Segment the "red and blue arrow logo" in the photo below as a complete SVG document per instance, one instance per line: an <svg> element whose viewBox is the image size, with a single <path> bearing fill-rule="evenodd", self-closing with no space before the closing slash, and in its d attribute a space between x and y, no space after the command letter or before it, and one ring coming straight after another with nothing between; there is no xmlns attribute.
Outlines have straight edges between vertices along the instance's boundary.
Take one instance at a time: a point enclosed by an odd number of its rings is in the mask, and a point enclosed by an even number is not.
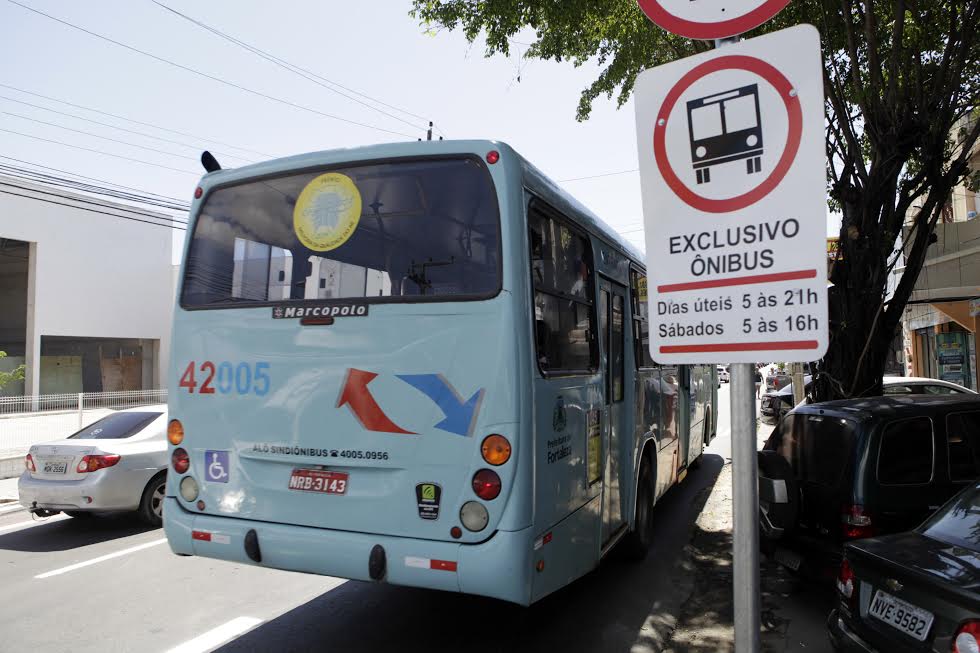
<svg viewBox="0 0 980 653"><path fill-rule="evenodd" d="M371 431L404 434L415 434L402 428L390 420L371 394L367 386L372 380L378 376L376 373L350 368L347 373L337 404L338 409L346 403L363 428Z"/></svg>
<svg viewBox="0 0 980 653"><path fill-rule="evenodd" d="M412 386L430 398L445 415L445 419L435 425L435 428L466 437L471 435L485 392L482 388L472 395L469 400L465 400L441 374L422 374L420 375L395 375L400 379Z"/></svg>

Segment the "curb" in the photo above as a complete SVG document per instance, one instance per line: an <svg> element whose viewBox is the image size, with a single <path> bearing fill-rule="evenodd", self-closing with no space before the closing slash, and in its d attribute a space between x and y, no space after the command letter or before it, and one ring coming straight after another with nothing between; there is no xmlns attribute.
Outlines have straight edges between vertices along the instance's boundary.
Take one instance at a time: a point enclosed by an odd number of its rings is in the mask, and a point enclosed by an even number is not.
<svg viewBox="0 0 980 653"><path fill-rule="evenodd" d="M22 511L26 510L26 508L15 501L7 503L0 503L0 516L11 514Z"/></svg>
<svg viewBox="0 0 980 653"><path fill-rule="evenodd" d="M0 480L19 477L24 469L24 454L19 454L21 455L4 457L0 458Z"/></svg>

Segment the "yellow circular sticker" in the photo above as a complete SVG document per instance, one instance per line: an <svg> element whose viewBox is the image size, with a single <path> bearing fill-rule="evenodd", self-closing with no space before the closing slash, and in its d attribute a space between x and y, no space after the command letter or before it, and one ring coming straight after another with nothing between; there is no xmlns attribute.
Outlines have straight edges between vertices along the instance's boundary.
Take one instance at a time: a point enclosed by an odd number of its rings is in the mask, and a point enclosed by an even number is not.
<svg viewBox="0 0 980 653"><path fill-rule="evenodd" d="M362 208L361 196L352 179L340 173L326 173L315 178L302 190L296 202L293 214L294 230L301 243L312 250L321 252L335 249L345 243L357 228Z"/></svg>

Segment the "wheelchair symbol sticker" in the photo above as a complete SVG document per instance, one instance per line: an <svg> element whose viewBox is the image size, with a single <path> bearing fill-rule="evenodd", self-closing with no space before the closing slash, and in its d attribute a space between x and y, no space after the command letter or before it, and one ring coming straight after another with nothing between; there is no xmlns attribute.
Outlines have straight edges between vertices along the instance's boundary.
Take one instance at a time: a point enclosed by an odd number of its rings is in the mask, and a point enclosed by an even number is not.
<svg viewBox="0 0 980 653"><path fill-rule="evenodd" d="M227 483L229 478L229 451L212 451L210 450L205 452L205 472L206 480L212 482Z"/></svg>

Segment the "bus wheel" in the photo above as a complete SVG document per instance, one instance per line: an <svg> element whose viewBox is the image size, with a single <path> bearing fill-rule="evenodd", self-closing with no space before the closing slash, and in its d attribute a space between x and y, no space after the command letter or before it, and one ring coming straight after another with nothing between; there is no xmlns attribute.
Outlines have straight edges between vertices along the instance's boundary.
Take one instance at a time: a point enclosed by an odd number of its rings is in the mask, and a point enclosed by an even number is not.
<svg viewBox="0 0 980 653"><path fill-rule="evenodd" d="M645 458L641 462L636 505L634 527L625 537L623 541L623 549L626 556L631 560L638 562L644 559L652 542L652 517L653 501L652 474L649 459Z"/></svg>

